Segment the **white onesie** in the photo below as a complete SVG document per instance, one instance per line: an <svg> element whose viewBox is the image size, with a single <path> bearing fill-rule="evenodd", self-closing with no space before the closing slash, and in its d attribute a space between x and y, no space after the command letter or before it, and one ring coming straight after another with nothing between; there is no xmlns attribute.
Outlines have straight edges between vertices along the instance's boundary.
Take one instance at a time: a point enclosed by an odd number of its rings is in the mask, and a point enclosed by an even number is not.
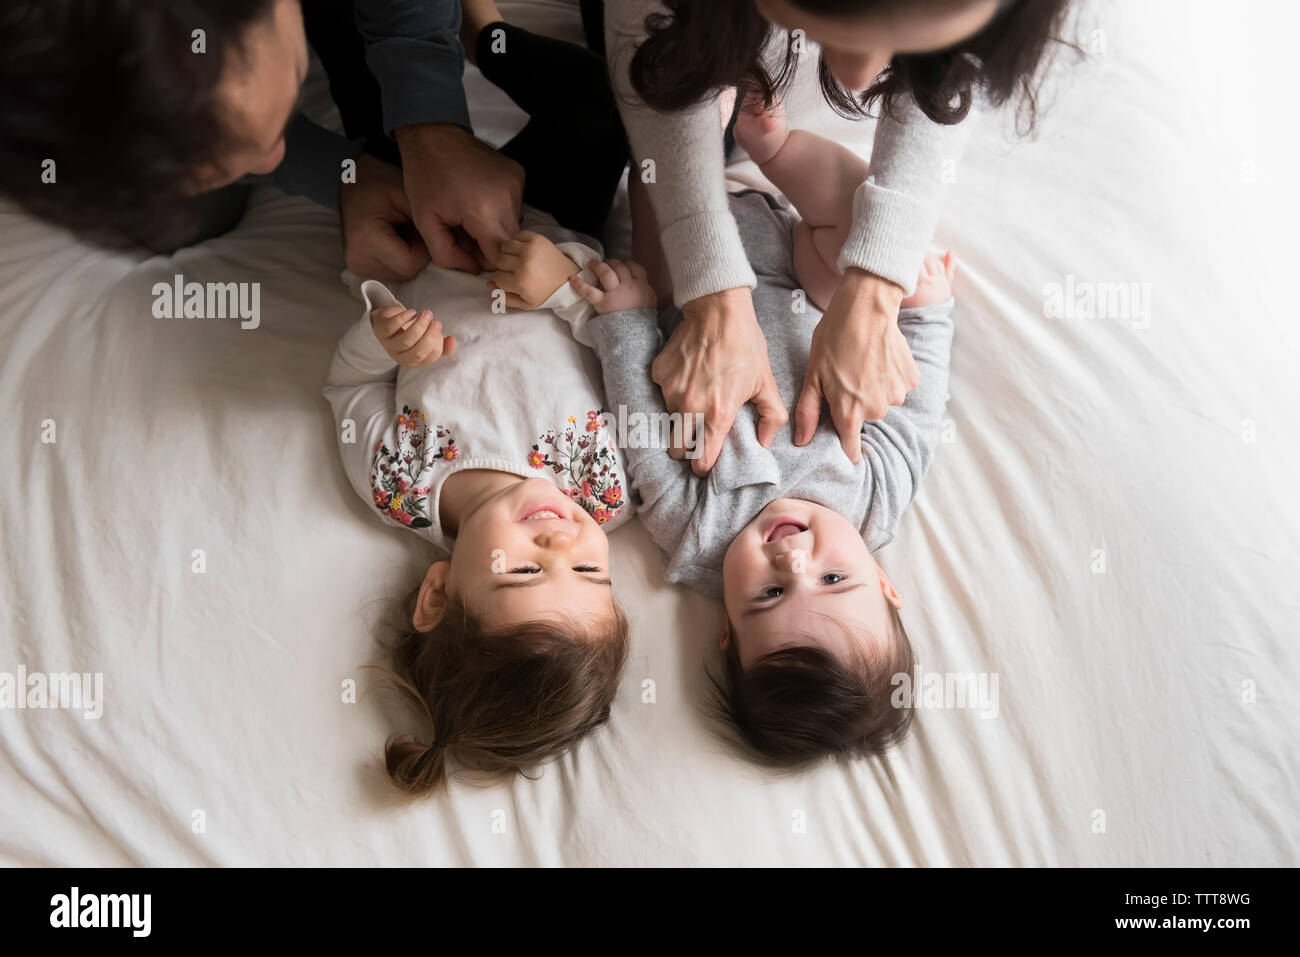
<svg viewBox="0 0 1300 957"><path fill-rule="evenodd" d="M324 391L337 419L340 452L350 484L386 521L412 529L448 553L452 546L439 521L440 492L448 476L461 469L492 469L522 476L548 478L609 531L631 517L623 457L603 424L604 394L598 363L592 350L574 338L588 340L583 326L593 310L565 284L538 310L493 312L486 274L475 276L430 265L394 293L375 280L359 284L364 307L358 322L340 339ZM400 367L389 357L371 329L370 310L398 303L417 309L429 308L458 346L453 354L419 370ZM547 216L525 206L525 227L550 239L582 268L588 282L597 282L585 264L601 257L593 241L563 229Z"/></svg>

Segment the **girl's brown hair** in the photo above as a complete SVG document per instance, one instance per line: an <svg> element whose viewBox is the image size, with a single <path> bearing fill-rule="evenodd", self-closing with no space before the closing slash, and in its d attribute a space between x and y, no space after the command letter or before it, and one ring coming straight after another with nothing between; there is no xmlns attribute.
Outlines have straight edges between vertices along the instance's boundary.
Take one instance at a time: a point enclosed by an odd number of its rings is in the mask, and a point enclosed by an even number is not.
<svg viewBox="0 0 1300 957"><path fill-rule="evenodd" d="M427 718L433 737L427 744L403 734L392 735L385 747L386 769L396 786L412 794L428 793L446 781L448 758L467 769L499 776L521 774L570 750L585 735L608 719L628 649L628 625L617 605L604 628L536 621L506 630L489 630L459 602L451 600L438 624L423 633L410 626L418 590L408 597L402 608L404 627L390 649L393 662L392 685Z"/></svg>
<svg viewBox="0 0 1300 957"><path fill-rule="evenodd" d="M819 83L826 101L840 114L851 119L862 118L876 101L891 113L907 94L933 122L949 125L962 121L969 111L975 90L980 92L995 106L1019 98L1024 127L1033 128L1037 108L1036 88L1041 62L1062 26L1070 0L1004 0L990 22L974 35L939 52L896 54L887 69L858 97L841 87L822 60L818 66ZM628 65L632 85L645 103L664 112L687 108L725 86L740 85L763 96L767 107L793 82L798 54L791 44L773 73L763 62L763 53L775 28L762 17L752 0L664 0L669 12L651 14L645 21L648 34ZM905 0L791 0L792 5L809 13L836 16L904 8Z"/></svg>

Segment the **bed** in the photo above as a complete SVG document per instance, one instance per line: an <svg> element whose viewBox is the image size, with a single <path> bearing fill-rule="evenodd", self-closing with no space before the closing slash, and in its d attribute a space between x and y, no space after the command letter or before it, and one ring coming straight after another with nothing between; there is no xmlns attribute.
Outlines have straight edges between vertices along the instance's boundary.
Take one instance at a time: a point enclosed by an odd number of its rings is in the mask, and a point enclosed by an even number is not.
<svg viewBox="0 0 1300 957"><path fill-rule="evenodd" d="M168 257L96 250L7 206L0 209L0 672L102 674L102 710L0 709L0 862L9 865L1295 865L1300 862L1300 526L1297 358L1294 294L1294 135L1282 128L1284 47L1300 22L1286 3L1255 2L1224 23L1214 2L1083 3L1073 29L1087 58L1065 56L1046 93L1048 112L1035 141L1016 141L1007 118L986 119L959 165L935 241L960 259L951 405L934 467L882 561L908 602L903 613L924 674L996 680L997 708L923 707L906 743L884 757L781 775L751 766L719 740L704 707L721 615L710 601L664 582L655 548L635 523L612 536L618 595L632 622L632 651L609 725L532 778L488 786L457 778L445 795L409 803L382 772L383 738L411 726L365 666L381 662L373 636L391 601L428 563L422 542L382 526L346 485L320 389L337 337L354 318L334 217L304 201L264 190L234 233ZM262 322L154 318L152 287L179 274L192 281L260 282ZM793 103L802 124L870 152L871 124L846 124L819 106L805 75ZM512 21L571 39L581 36L574 2L503 2ZM468 81L479 133L500 143L521 121L511 106L472 71ZM729 171L737 183L755 181L743 160ZM625 215L611 231L614 249L627 236ZM319 81L308 100L327 113Z"/></svg>

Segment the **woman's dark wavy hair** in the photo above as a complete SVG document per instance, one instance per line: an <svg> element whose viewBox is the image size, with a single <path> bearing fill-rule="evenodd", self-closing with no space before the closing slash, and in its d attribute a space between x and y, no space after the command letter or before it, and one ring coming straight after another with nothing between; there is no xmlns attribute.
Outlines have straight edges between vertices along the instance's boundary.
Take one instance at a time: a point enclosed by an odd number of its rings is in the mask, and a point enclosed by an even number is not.
<svg viewBox="0 0 1300 957"><path fill-rule="evenodd" d="M0 6L0 163L0 192L33 214L106 241L120 235L143 236L166 232L192 203L186 187L196 167L210 159L225 135L215 109L215 92L230 54L238 52L248 29L273 13L276 0L8 0ZM42 183L42 162L55 160L57 181ZM206 53L191 53L195 29L205 30Z"/></svg>
<svg viewBox="0 0 1300 957"><path fill-rule="evenodd" d="M895 55L887 68L864 93L856 96L839 85L823 60L817 69L824 98L840 114L851 119L864 118L876 102L892 114L904 96L910 96L933 122L950 125L965 119L977 91L995 106L1018 100L1023 129L1033 129L1037 111L1036 93L1041 64L1049 46L1057 40L1070 0L1003 0L993 19L979 33L938 52ZM763 62L763 53L775 28L762 17L752 0L664 0L669 12L652 14L646 18L647 37L628 64L632 85L645 103L664 112L685 108L723 87L738 85L762 96L768 107L793 81L798 54L791 44L774 70ZM910 0L789 0L794 7L817 15L840 16L899 8Z"/></svg>

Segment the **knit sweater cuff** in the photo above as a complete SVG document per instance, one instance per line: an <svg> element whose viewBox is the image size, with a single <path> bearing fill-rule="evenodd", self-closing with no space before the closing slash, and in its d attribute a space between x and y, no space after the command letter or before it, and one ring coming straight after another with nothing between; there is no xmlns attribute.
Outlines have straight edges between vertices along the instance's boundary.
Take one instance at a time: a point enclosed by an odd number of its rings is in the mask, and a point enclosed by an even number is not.
<svg viewBox="0 0 1300 957"><path fill-rule="evenodd" d="M869 178L855 192L853 226L842 248L838 263L840 270L856 267L898 284L909 295L914 291L920 266L935 229L937 214L933 207L905 193L879 186Z"/></svg>
<svg viewBox="0 0 1300 957"><path fill-rule="evenodd" d="M679 221L662 230L662 244L672 279L675 303L680 306L699 297L738 287L754 288L756 277L750 265L734 219L730 210L706 211Z"/></svg>

